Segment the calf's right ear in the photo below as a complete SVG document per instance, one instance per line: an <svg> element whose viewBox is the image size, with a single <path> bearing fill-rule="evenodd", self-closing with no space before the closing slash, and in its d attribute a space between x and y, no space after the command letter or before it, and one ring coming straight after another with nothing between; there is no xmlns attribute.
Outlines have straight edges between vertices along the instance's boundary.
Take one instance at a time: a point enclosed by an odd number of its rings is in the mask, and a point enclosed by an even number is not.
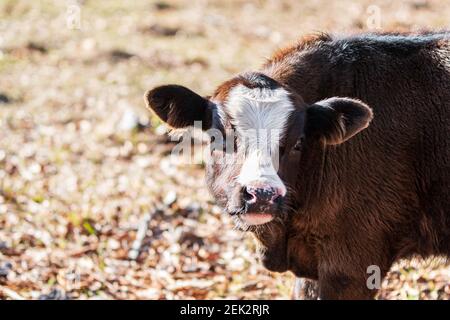
<svg viewBox="0 0 450 320"><path fill-rule="evenodd" d="M179 85L163 85L148 91L145 95L145 100L148 108L154 112L159 118L170 126L176 129L193 126L195 121L202 121L202 130L206 130L211 127L212 117L211 109L209 100L204 98L187 88Z"/></svg>

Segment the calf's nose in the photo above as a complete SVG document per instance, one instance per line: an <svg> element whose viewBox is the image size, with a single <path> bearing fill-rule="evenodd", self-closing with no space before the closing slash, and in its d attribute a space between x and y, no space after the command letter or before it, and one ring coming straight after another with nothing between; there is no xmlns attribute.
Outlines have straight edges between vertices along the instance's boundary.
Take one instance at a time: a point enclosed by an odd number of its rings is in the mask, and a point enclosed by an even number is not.
<svg viewBox="0 0 450 320"><path fill-rule="evenodd" d="M243 195L244 199L248 204L263 203L267 203L272 204L276 203L281 200L282 196L281 191L276 188L268 186L263 185L258 187L252 186L246 186L243 191Z"/></svg>

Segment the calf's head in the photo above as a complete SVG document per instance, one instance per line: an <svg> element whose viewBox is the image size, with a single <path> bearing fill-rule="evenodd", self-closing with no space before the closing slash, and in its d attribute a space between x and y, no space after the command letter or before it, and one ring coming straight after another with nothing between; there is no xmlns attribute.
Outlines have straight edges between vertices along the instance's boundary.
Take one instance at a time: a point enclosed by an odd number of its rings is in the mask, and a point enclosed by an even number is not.
<svg viewBox="0 0 450 320"><path fill-rule="evenodd" d="M244 225L257 225L264 224L278 217L282 217L289 205L285 202L290 192L294 192L289 186L301 183L301 177L295 163L301 156L301 146L306 138L325 144L340 144L368 126L372 116L370 108L358 100L334 97L309 105L305 104L301 96L273 79L260 73L247 73L238 76L220 85L211 97L203 97L184 87L175 85L160 86L146 93L146 101L149 108L172 128L185 128L201 121L201 127L211 136L210 155L206 165L208 186L216 200L231 215Z"/></svg>

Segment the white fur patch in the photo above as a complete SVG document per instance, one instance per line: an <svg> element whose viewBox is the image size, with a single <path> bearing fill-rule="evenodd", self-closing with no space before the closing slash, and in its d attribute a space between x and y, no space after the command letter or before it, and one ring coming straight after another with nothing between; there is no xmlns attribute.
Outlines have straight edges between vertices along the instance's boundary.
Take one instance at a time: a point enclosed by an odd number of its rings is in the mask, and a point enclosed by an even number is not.
<svg viewBox="0 0 450 320"><path fill-rule="evenodd" d="M263 183L268 184L272 187L279 188L283 195L286 193L286 188L277 174L278 162L278 151L280 140L283 136L285 132L288 119L290 114L294 109L287 91L282 88L273 89L257 88L249 88L243 85L238 85L230 91L227 103L227 109L231 118L231 122L235 127L241 142L238 146L246 155L244 161L241 171L238 177L238 182L243 185L247 185L255 183Z"/></svg>

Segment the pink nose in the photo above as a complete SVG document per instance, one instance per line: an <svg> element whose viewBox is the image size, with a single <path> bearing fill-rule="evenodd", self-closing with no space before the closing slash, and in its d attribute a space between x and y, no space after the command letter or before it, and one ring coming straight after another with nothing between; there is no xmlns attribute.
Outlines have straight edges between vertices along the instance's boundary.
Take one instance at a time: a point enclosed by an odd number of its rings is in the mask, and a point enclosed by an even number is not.
<svg viewBox="0 0 450 320"><path fill-rule="evenodd" d="M258 202L263 203L268 203L272 204L277 202L282 199L282 195L281 190L267 185L261 185L257 186L248 186L244 188L243 192L244 200L249 204L253 204Z"/></svg>

